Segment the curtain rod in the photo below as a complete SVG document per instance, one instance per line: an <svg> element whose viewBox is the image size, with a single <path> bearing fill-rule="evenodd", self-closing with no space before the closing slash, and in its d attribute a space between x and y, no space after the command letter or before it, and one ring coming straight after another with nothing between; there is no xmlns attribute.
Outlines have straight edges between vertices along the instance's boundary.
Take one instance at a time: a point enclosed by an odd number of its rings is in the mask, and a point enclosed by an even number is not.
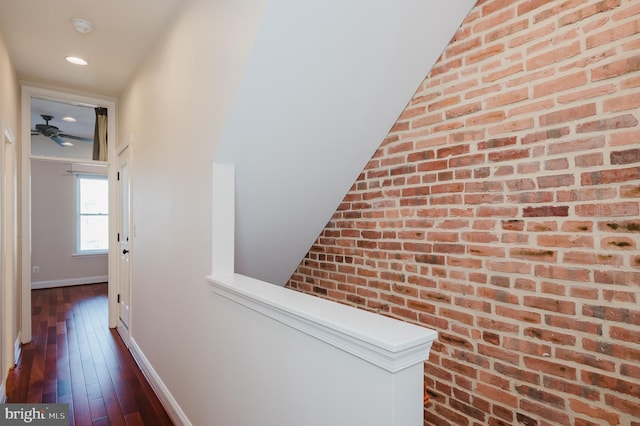
<svg viewBox="0 0 640 426"><path fill-rule="evenodd" d="M107 176L107 173L98 172L90 171L81 171L67 170L66 172L70 174L89 174L98 175Z"/></svg>

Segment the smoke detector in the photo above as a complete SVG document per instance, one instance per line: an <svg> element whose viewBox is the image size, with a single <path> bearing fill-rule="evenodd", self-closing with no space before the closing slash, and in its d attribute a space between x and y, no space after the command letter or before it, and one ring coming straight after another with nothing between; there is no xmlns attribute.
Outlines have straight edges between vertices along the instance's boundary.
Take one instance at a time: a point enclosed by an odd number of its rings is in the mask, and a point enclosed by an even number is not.
<svg viewBox="0 0 640 426"><path fill-rule="evenodd" d="M78 18L74 18L71 20L74 28L77 32L84 34L89 33L92 29L92 25L89 21L82 19Z"/></svg>

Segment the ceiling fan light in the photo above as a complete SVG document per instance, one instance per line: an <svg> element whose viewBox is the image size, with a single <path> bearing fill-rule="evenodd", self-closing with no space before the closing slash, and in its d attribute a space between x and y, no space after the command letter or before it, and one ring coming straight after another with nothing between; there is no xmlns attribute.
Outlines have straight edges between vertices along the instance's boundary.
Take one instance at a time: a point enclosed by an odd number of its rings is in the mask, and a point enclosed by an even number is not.
<svg viewBox="0 0 640 426"><path fill-rule="evenodd" d="M89 33L92 29L92 24L88 21L83 19L77 18L73 18L72 21L73 26L76 31L83 34Z"/></svg>
<svg viewBox="0 0 640 426"><path fill-rule="evenodd" d="M71 56L67 56L65 59L69 62L76 65L87 65L88 63L87 61L79 57Z"/></svg>

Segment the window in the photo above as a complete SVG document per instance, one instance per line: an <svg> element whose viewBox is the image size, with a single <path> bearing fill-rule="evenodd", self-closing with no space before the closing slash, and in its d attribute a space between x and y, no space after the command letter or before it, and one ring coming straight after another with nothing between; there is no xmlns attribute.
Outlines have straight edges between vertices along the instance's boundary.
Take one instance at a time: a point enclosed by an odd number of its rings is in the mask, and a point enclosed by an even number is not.
<svg viewBox="0 0 640 426"><path fill-rule="evenodd" d="M76 254L82 255L89 254L100 254L107 253L109 241L108 234L108 182L106 176L96 175L76 174L76 213L77 225Z"/></svg>

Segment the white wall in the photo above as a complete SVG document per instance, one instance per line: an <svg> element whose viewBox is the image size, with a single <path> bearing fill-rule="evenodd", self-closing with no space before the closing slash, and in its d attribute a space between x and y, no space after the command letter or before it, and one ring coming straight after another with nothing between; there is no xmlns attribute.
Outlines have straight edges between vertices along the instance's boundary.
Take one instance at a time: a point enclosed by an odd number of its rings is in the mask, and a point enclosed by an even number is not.
<svg viewBox="0 0 640 426"><path fill-rule="evenodd" d="M198 0L189 3L172 28L138 73L119 102L119 143L132 142L132 204L135 233L132 246L133 277L131 334L194 425L209 424L207 417L213 406L211 396L218 385L208 367L216 350L215 325L211 302L212 295L204 278L211 270L211 178L215 147L227 118L261 19L266 0Z"/></svg>
<svg viewBox="0 0 640 426"><path fill-rule="evenodd" d="M119 100L119 142L132 144L132 205L135 230L132 249L133 278L131 336L193 424L209 424L209 415L221 404L235 403L243 411L256 401L225 400L225 387L234 386L223 369L236 369L252 361L250 373L281 374L269 371L269 354L259 349L287 341L245 342L252 351L246 359L219 352L220 345L235 343L226 310L234 308L216 303L203 277L211 272L211 173L213 161L235 163L238 176L236 230L236 271L282 285L300 261L394 121L474 1L447 2L418 0L337 2L299 2L291 0L196 0L189 2ZM289 404L276 394L263 394L261 404ZM240 320L243 327L262 318L257 316ZM292 354L291 362L305 362Z"/></svg>
<svg viewBox="0 0 640 426"><path fill-rule="evenodd" d="M9 125L13 133L17 136L19 132L18 126L19 108L19 88L16 74L10 58L0 28L0 93L3 93L0 97L0 118Z"/></svg>
<svg viewBox="0 0 640 426"><path fill-rule="evenodd" d="M108 266L107 255L75 256L76 223L75 192L76 179L70 171L72 167L69 163L52 161L40 161L32 160L31 165L32 212L32 265L39 267L39 272L32 274L32 288L104 282L108 274ZM96 167L92 168L85 166L83 171L106 174L106 169Z"/></svg>
<svg viewBox="0 0 640 426"><path fill-rule="evenodd" d="M236 272L266 281L284 285L337 208L342 199L384 138L476 0L437 1L433 0L327 0L321 1L271 0L269 4L249 64L216 156L218 163L235 163L237 187Z"/></svg>

